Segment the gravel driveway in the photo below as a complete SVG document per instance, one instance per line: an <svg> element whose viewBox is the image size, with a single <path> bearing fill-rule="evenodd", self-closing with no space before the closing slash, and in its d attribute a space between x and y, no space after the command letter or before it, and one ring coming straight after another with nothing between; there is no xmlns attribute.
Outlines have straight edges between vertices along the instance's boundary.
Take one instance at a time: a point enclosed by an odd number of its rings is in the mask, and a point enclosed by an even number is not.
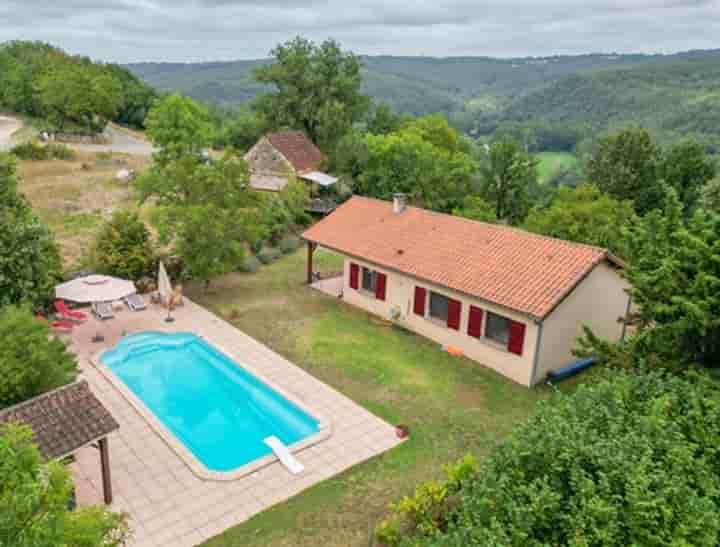
<svg viewBox="0 0 720 547"><path fill-rule="evenodd" d="M6 151L12 148L15 144L12 138L12 134L22 127L22 123L17 119L5 116L0 116L0 151Z"/></svg>

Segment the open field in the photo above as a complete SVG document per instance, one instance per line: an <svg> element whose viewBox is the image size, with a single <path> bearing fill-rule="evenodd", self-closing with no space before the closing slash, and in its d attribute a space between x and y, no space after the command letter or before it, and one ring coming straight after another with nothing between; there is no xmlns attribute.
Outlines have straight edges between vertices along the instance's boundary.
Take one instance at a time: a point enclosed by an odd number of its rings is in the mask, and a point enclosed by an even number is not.
<svg viewBox="0 0 720 547"><path fill-rule="evenodd" d="M538 400L549 397L549 388L525 389L467 359L452 357L438 349L437 344L390 325L362 311L314 291L303 284L305 269L303 248L254 274L232 274L214 282L207 292L194 285L188 287L191 298L205 306L390 423L407 423L411 429L411 439L396 449L318 485L207 542L205 547L256 546L367 546L375 525L387 512L387 504L410 492L419 482L439 475L442 465L469 452L482 456L507 435L511 428L530 413ZM339 257L321 250L316 253L316 262L326 271L340 269Z"/></svg>
<svg viewBox="0 0 720 547"><path fill-rule="evenodd" d="M79 268L100 223L111 215L118 208L131 206L133 202L132 191L128 184L115 181L114 176L119 169L130 168L140 171L149 165L149 158L116 154L106 160L94 153L77 152L74 160L19 161L20 189L31 202L35 211L52 229L61 248L65 269Z"/></svg>
<svg viewBox="0 0 720 547"><path fill-rule="evenodd" d="M544 184L552 180L555 176L576 166L579 162L576 156L570 153L564 152L542 152L535 155L540 161L538 168L540 183Z"/></svg>

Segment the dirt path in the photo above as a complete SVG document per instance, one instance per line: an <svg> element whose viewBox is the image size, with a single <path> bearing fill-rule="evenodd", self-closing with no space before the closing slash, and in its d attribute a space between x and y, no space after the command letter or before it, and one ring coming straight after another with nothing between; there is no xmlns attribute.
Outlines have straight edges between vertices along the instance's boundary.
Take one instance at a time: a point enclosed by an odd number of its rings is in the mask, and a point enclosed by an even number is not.
<svg viewBox="0 0 720 547"><path fill-rule="evenodd" d="M112 142L105 145L79 144L68 144L75 149L90 152L105 152L109 151L114 152L142 156L151 156L154 150L151 144L133 136L128 132L117 129L110 125L105 130L105 134L110 136Z"/></svg>
<svg viewBox="0 0 720 547"><path fill-rule="evenodd" d="M15 143L12 138L13 133L22 127L22 122L15 118L0 115L0 151L6 151L13 147Z"/></svg>

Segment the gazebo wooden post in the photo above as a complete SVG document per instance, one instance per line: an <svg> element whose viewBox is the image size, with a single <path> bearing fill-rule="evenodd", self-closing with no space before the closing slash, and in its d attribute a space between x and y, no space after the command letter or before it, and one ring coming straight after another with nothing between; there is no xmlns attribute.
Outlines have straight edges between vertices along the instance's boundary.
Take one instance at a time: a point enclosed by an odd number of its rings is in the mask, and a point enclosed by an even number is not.
<svg viewBox="0 0 720 547"><path fill-rule="evenodd" d="M307 283L308 285L312 284L313 280L313 256L314 252L317 247L317 243L309 241L307 243Z"/></svg>
<svg viewBox="0 0 720 547"><path fill-rule="evenodd" d="M98 444L99 446L101 465L103 489L104 501L108 505L112 503L112 493L111 474L109 462L109 446L107 437L106 437L99 440Z"/></svg>

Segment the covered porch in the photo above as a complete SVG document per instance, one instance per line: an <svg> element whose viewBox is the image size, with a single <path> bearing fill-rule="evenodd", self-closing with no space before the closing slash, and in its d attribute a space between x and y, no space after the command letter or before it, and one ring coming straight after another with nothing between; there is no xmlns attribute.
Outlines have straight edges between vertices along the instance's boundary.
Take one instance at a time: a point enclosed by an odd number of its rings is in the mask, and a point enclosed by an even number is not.
<svg viewBox="0 0 720 547"><path fill-rule="evenodd" d="M310 287L330 296L342 298L344 285L343 280L343 270L336 267L332 269L322 268L322 264L315 260L316 252L318 249L318 244L314 242L306 240L307 250L307 258L306 260L307 272L306 282Z"/></svg>

